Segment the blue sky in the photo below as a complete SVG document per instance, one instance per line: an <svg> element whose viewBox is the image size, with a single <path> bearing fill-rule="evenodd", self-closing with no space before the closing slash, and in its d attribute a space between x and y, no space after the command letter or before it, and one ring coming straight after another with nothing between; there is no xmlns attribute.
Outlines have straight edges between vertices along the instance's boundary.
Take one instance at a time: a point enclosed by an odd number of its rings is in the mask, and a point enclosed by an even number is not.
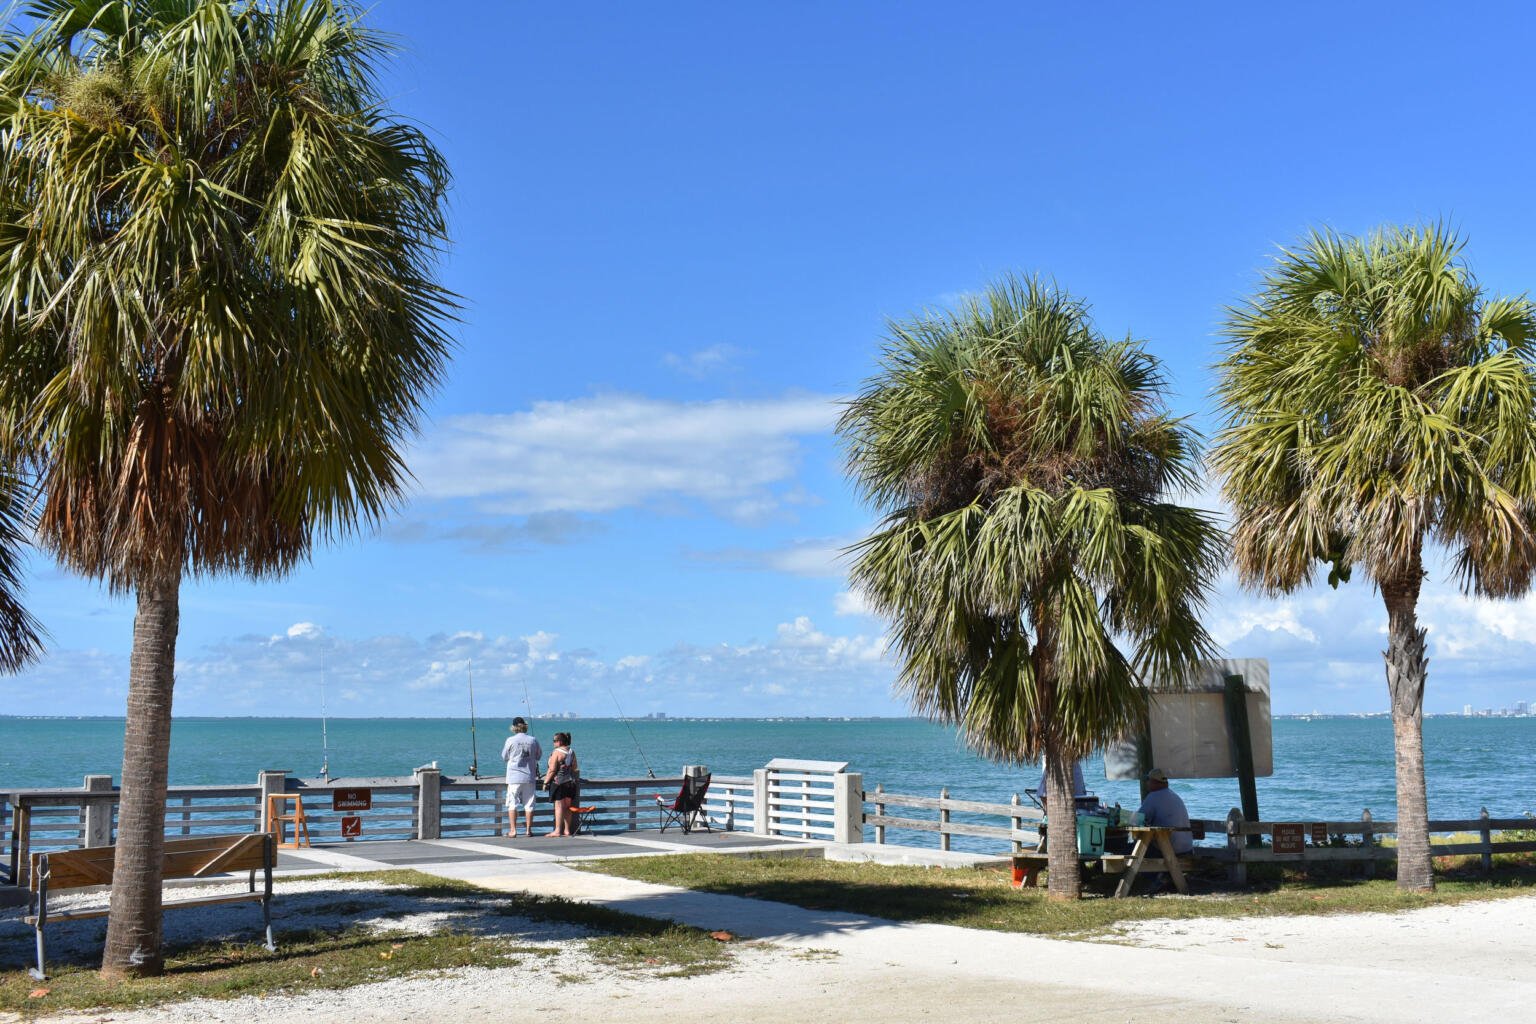
<svg viewBox="0 0 1536 1024"><path fill-rule="evenodd" d="M1277 246L1318 225L1355 233L1383 223L1446 220L1468 236L1474 270L1494 293L1536 285L1527 63L1536 14L1523 7L1391 4L1191 5L858 4L444 5L378 0L369 17L406 47L386 79L394 108L431 130L456 173L445 283L466 299L459 352L412 459L418 492L380 532L325 551L283 582L201 581L183 590L178 714L317 714L323 660L331 714L463 714L470 663L482 712L513 713L527 687L536 709L613 712L686 714L899 714L880 624L849 590L836 554L872 523L843 480L831 428L837 405L871 371L886 319L944 303L1008 270L1045 273L1090 301L1105 333L1141 337L1168 364L1174 407L1210 427L1210 371L1223 307L1241 300ZM1266 601L1222 581L1210 627L1233 655L1270 657L1277 712L1385 710L1383 611L1367 584ZM48 658L0 687L11 713L122 713L133 607L37 558L29 598L53 635ZM1463 599L1435 573L1420 611L1432 630L1429 711L1536 700L1536 601L1484 604Z"/></svg>

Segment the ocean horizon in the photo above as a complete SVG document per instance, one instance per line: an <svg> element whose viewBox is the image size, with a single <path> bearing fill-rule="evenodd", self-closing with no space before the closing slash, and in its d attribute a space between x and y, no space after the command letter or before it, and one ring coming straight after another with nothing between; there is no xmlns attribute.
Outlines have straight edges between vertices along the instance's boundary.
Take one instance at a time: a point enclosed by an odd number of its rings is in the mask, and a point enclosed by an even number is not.
<svg viewBox="0 0 1536 1024"><path fill-rule="evenodd" d="M772 717L764 718L532 718L532 729L548 750L554 730L570 731L589 778L675 777L685 764L703 764L719 775L744 776L776 757L840 762L863 775L864 789L934 797L944 788L954 798L1002 803L1038 783L1040 768L989 763L963 747L954 729L917 718ZM178 717L173 723L169 781L174 785L253 784L261 770L282 769L302 778L317 778L326 762L332 778L402 776L434 761L445 775L463 775L474 764L482 777L499 778L504 770L499 755L509 717L478 718L472 735L468 718L279 718L243 717ZM1367 807L1378 821L1396 817L1391 722L1386 716L1278 717L1273 722L1274 774L1257 780L1261 815L1278 820L1356 820ZM1493 817L1516 817L1536 811L1536 717L1480 718L1442 716L1425 719L1425 752L1430 814L1437 818L1474 818L1485 806ZM80 786L86 774L120 775L123 727L120 717L0 717L0 790ZM1174 780L1195 817L1220 818L1240 802L1236 779ZM1102 760L1095 755L1084 762L1089 787L1107 802L1134 807L1140 800L1136 782L1104 780ZM890 838L912 845L933 844L932 835L892 833Z"/></svg>

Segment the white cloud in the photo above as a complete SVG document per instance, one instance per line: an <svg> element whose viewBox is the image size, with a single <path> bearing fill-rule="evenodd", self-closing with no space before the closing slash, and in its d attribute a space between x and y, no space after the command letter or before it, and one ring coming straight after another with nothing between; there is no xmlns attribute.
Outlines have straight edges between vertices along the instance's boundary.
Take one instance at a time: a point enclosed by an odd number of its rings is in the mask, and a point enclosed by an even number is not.
<svg viewBox="0 0 1536 1024"><path fill-rule="evenodd" d="M322 632L321 628L314 623L306 622L299 622L289 627L285 634L291 639L318 637Z"/></svg>
<svg viewBox="0 0 1536 1024"><path fill-rule="evenodd" d="M860 589L851 589L837 593L834 598L834 611L837 616L871 616L875 613L869 602L867 595Z"/></svg>
<svg viewBox="0 0 1536 1024"><path fill-rule="evenodd" d="M1257 631L1287 634L1310 645L1318 644L1318 634L1300 621L1297 603L1288 599L1274 601L1252 601L1234 608L1229 603L1226 611L1216 616L1207 627L1213 638L1225 648L1246 640Z"/></svg>
<svg viewBox="0 0 1536 1024"><path fill-rule="evenodd" d="M846 571L846 562L843 551L852 541L846 538L815 538L795 541L783 547L761 550L757 549L735 548L688 552L688 557L696 561L714 563L736 568L768 570L806 578L842 578Z"/></svg>
<svg viewBox="0 0 1536 1024"><path fill-rule="evenodd" d="M274 706L294 715L319 715L322 665L333 715L440 716L465 713L472 670L477 708L487 717L517 714L528 692L540 713L571 710L584 715L611 715L615 696L628 711L734 715L900 714L889 693L894 669L884 660L884 637L823 631L807 616L774 627L768 640L747 639L704 646L681 644L646 654L627 653L613 657L564 643L549 630L518 636L491 636L469 631L418 637L384 635L356 638L325 634L326 644L316 644L309 635L240 635L200 649L182 648L177 666L177 714L268 714ZM127 676L126 655L56 650L9 685L14 713L60 713L59 694L68 691L74 713L122 714Z"/></svg>
<svg viewBox="0 0 1536 1024"><path fill-rule="evenodd" d="M711 346L685 354L667 353L663 358L664 364L688 376L698 379L730 369L742 353L739 349L727 344L716 344Z"/></svg>
<svg viewBox="0 0 1536 1024"><path fill-rule="evenodd" d="M786 500L781 491L796 474L801 456L800 438L829 432L837 416L836 398L823 394L748 401L672 402L637 396L611 395L561 402L541 402L526 412L453 417L425 439L410 460L425 496L438 499L473 499L483 511L507 515L571 512L600 513L634 506L701 503L742 519L762 518Z"/></svg>

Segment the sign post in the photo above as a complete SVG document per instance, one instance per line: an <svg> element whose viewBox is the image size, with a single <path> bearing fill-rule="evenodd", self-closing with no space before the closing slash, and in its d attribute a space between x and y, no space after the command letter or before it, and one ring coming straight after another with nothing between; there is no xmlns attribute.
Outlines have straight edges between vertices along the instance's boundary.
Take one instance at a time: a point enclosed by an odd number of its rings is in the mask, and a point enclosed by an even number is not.
<svg viewBox="0 0 1536 1024"><path fill-rule="evenodd" d="M1239 782L1240 797L1243 814L1248 821L1260 821L1251 734L1244 677L1240 674L1227 674L1225 678L1225 709L1231 736L1233 757ZM1248 846L1253 847L1261 844L1262 836L1252 834L1248 839Z"/></svg>

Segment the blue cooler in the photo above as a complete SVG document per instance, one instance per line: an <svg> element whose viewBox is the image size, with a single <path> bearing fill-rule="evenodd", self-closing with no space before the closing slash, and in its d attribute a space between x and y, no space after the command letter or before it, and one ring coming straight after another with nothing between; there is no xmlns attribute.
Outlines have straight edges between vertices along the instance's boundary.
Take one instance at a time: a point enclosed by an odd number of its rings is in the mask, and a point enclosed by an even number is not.
<svg viewBox="0 0 1536 1024"><path fill-rule="evenodd" d="M1110 821L1109 816L1104 814L1079 812L1076 816L1077 846L1079 856L1102 856L1105 851L1106 834Z"/></svg>

